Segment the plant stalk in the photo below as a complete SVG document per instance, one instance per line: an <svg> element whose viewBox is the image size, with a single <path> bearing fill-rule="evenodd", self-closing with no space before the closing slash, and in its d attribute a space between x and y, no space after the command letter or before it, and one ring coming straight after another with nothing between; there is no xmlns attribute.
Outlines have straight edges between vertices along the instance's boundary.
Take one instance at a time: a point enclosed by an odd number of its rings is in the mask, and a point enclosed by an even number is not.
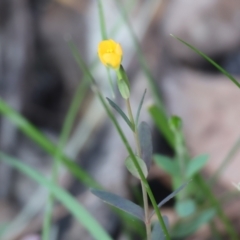
<svg viewBox="0 0 240 240"><path fill-rule="evenodd" d="M141 184L143 199L144 207L145 219L145 223L147 236L147 240L150 240L151 238L151 222L149 216L149 211L147 194L144 183L143 183L141 179ZM137 150L137 154L140 158L141 156L141 150L138 133L137 127L135 124L135 123L132 112L130 101L129 97L127 100L126 98L126 103L129 116L130 120L134 126L134 132L133 132L136 144Z"/></svg>

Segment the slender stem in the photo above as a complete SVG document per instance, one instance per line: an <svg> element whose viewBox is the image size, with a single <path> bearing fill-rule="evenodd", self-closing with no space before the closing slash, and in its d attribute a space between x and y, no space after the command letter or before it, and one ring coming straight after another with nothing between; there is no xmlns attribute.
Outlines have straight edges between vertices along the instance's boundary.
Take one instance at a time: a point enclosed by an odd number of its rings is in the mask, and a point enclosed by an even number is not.
<svg viewBox="0 0 240 240"><path fill-rule="evenodd" d="M55 152L53 165L52 168L51 174L53 183L57 184L58 180L59 165L60 166L61 165L58 160L62 158L62 154L60 150L64 147L70 134L72 127L74 121L79 108L86 94L86 92L88 85L86 77L85 77L81 83L80 83L72 100L65 119L64 118L64 123L61 131L59 141ZM48 198L47 205L45 210L43 223L42 240L49 240L50 236L50 232L52 223L52 215L55 199L53 194L49 192Z"/></svg>
<svg viewBox="0 0 240 240"><path fill-rule="evenodd" d="M146 189L144 184L141 179L142 194L143 196L144 209L145 215L145 221L147 237L147 240L150 240L151 238L151 222L149 216L149 211L147 194ZM131 122L133 123L134 127L134 136L136 144L137 150L137 154L140 158L141 156L141 150L138 133L137 127L135 124L135 122L133 116L130 102L129 97L127 100L126 98L126 103L129 116Z"/></svg>

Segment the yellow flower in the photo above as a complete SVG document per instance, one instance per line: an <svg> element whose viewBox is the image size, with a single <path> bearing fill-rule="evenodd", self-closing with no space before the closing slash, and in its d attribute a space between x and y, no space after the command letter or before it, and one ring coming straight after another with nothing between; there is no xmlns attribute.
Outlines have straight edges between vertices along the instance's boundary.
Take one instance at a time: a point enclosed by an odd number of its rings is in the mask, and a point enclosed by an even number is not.
<svg viewBox="0 0 240 240"><path fill-rule="evenodd" d="M120 65L121 65L122 57L123 52L121 47L119 43L117 43L111 39L107 40L105 40L100 42L98 46L98 55L102 63L106 66L110 67L114 69L119 69Z"/></svg>

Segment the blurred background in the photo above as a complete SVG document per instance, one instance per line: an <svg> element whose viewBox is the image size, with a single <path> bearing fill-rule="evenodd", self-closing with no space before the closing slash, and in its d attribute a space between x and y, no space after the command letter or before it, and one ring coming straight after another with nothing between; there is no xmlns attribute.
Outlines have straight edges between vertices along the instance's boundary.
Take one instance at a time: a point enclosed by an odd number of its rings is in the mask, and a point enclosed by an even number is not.
<svg viewBox="0 0 240 240"><path fill-rule="evenodd" d="M131 25L137 36L152 74L156 82L167 113L180 116L183 120L183 128L189 152L193 156L203 153L209 154L210 158L203 172L206 179L216 173L223 160L240 137L239 121L240 117L240 93L238 88L215 68L170 35L170 33L185 40L209 56L238 79L240 74L240 2L235 0L177 0L138 0L136 1L120 1L127 9ZM65 116L78 86L83 79L83 74L75 61L68 44L69 40L74 43L90 68L105 96L112 97L105 68L97 61L97 46L101 38L97 0L0 0L0 97L21 114L53 141L57 143ZM139 189L138 182L130 177L123 164L127 153L118 135L92 91L89 87L85 92L84 102L79 110L69 139L64 149L65 153L74 160L108 190L124 197L134 198L133 189ZM8 240L36 240L40 238L44 208L48 192L6 164L0 163L0 232L3 231L1 239ZM153 123L146 108L154 101L145 76L142 71L136 51L136 45L118 6L114 0L105 0L103 3L108 36L121 44L124 52L123 63L131 82L133 108L135 112L144 90L148 89L141 117L151 125L155 152L172 156L173 152ZM50 175L53 158L22 133L6 118L0 115L0 150L14 156L46 175ZM112 235L114 239L125 239L122 231L123 225L111 209L94 196L62 167L60 177L60 184L69 190L96 218ZM51 232L53 240L78 239L85 240L92 239L84 229L72 217L63 206L56 204L54 211L54 225ZM214 190L216 194L234 190L232 182L239 183L240 155L235 151L230 161L224 166ZM172 192L171 181L169 176L153 164L148 180L158 202ZM224 206L224 210L240 232L239 199L236 198ZM209 228L205 226L192 236L178 239L213 239ZM171 223L176 222L177 217L173 209L174 200L163 206L163 212L168 215ZM119 119L123 128L133 144L133 139L124 122ZM117 92L116 101L125 108ZM141 239L136 236L131 239Z"/></svg>

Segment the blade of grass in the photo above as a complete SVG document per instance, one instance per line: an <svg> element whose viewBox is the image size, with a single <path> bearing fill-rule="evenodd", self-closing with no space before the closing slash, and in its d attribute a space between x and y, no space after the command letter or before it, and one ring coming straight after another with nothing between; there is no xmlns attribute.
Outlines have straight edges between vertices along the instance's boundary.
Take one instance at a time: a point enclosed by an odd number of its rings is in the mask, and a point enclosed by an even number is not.
<svg viewBox="0 0 240 240"><path fill-rule="evenodd" d="M21 160L13 158L4 154L0 151L0 156L2 161L4 161L38 183L39 184L47 188L71 213L89 232L95 239L108 240L112 240L112 239L99 224L78 201L74 199L71 195L61 188L55 184L50 180L47 179L38 172L34 170L25 164L22 163Z"/></svg>
<svg viewBox="0 0 240 240"><path fill-rule="evenodd" d="M59 161L56 159L61 158L61 155L57 155L59 154L61 149L63 149L66 143L73 125L75 118L83 100L86 94L87 89L88 85L87 82L83 81L79 85L74 96L69 109L67 113L66 117L64 121L63 127L60 134L59 143L58 143L56 155L53 160L52 175L52 180L54 184L57 184L58 179L58 175ZM54 204L54 196L50 191L49 193L48 200L46 204L43 223L42 238L42 240L46 240L50 239L50 233L51 227L52 215Z"/></svg>
<svg viewBox="0 0 240 240"><path fill-rule="evenodd" d="M146 61L136 34L135 33L131 23L128 16L128 12L126 8L124 6L121 0L116 0L116 2L120 10L121 15L124 22L129 31L131 37L133 41L136 51L138 57L136 58L138 59L141 66L141 68L146 77L148 81L149 86L151 90L154 100L159 107L160 107L161 111L163 111L163 115L167 115L166 114L162 100L160 97L161 96L159 90L157 89L159 89L149 68Z"/></svg>
<svg viewBox="0 0 240 240"><path fill-rule="evenodd" d="M227 164L229 164L233 158L240 149L240 137L233 146L231 150L229 151L227 155L221 163L217 170L214 173L210 180L210 184L212 185L216 182L220 175L226 168Z"/></svg>
<svg viewBox="0 0 240 240"><path fill-rule="evenodd" d="M106 111L106 112L113 123L120 137L123 142L139 173L141 180L143 183L151 201L154 208L158 217L159 222L162 228L167 240L171 240L168 232L167 227L166 227L161 214L154 197L149 185L139 165L135 155L128 141L118 123L115 117L112 112L109 108L104 98L97 88L95 79L93 77L82 59L80 55L79 55L75 46L73 43L69 42L69 45L76 60L83 72L87 75L88 75L90 81L92 85L92 89L94 90Z"/></svg>
<svg viewBox="0 0 240 240"><path fill-rule="evenodd" d="M107 35L105 19L104 18L104 14L102 2L101 0L97 0L98 5L99 21L100 25L101 33L102 40L104 40L108 39ZM108 79L111 89L113 98L115 98L114 90L114 86L112 78L111 79L110 69L106 68Z"/></svg>
<svg viewBox="0 0 240 240"><path fill-rule="evenodd" d="M55 157L57 152L59 152L59 154L57 155L62 157L61 158L57 158L72 174L74 176L83 183L88 186L90 186L96 188L100 188L99 184L94 180L88 174L69 158L61 151L58 150L57 146L36 128L29 122L23 117L13 109L0 98L0 114L1 114L6 117L20 130L43 149L50 155L54 158Z"/></svg>
<svg viewBox="0 0 240 240"><path fill-rule="evenodd" d="M169 35L173 37L176 39L194 51L201 56L215 67L226 76L239 88L240 88L240 83L230 74L225 70L209 57L199 50L193 46L181 39L171 34Z"/></svg>

